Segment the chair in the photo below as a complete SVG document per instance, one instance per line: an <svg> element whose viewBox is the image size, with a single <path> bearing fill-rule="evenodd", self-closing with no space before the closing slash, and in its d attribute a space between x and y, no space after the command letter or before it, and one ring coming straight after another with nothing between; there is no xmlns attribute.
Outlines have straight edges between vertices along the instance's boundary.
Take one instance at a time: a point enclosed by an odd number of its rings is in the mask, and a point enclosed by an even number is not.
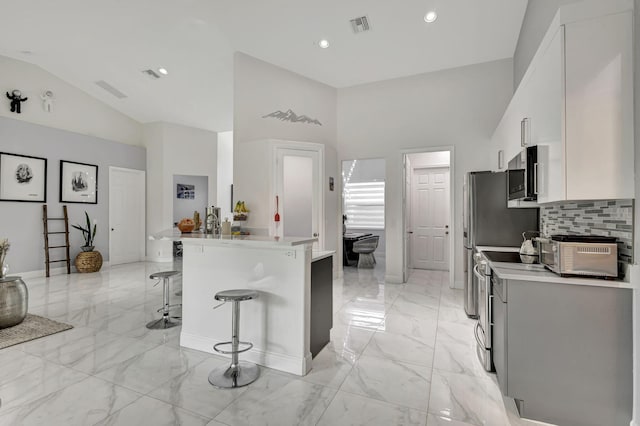
<svg viewBox="0 0 640 426"><path fill-rule="evenodd" d="M154 320L145 325L150 329L166 329L180 325L180 322L175 320L179 320L182 318L175 316L170 318L170 308L183 306L180 304L171 305L169 299L169 284L170 278L180 274L180 271L171 270L171 271L156 272L150 275L150 279L159 279L158 284L163 281L163 307L157 310L163 314L162 318L158 320Z"/></svg>
<svg viewBox="0 0 640 426"><path fill-rule="evenodd" d="M250 384L258 378L259 374L259 369L257 365L247 362L238 360L238 354L249 350L253 347L253 343L240 341L239 336L240 308L240 302L250 300L256 299L258 295L257 291L248 289L236 289L218 292L215 296L215 300L225 302L233 302L232 317L232 340L227 342L222 342L213 346L214 351L224 354L230 354L232 359L230 366L222 366L215 369L209 374L208 380L210 384L219 388L235 388L244 386ZM226 346L230 346L231 350L224 350L220 348ZM223 305L221 303L213 308L215 309Z"/></svg>
<svg viewBox="0 0 640 426"><path fill-rule="evenodd" d="M359 255L358 263L357 268L373 268L376 261L373 253L377 248L379 241L379 236L372 236L370 237L364 238L354 242L353 247L353 252L358 253Z"/></svg>

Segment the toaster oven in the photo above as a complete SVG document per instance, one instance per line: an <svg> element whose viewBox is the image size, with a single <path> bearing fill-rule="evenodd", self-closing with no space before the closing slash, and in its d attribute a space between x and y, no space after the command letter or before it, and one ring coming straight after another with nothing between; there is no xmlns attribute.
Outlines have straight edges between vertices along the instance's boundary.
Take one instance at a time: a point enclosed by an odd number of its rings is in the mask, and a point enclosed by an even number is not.
<svg viewBox="0 0 640 426"><path fill-rule="evenodd" d="M612 237L567 235L555 235L548 239L539 239L540 262L550 270L562 276L576 275L581 276L613 278L618 278L618 254L616 238Z"/></svg>

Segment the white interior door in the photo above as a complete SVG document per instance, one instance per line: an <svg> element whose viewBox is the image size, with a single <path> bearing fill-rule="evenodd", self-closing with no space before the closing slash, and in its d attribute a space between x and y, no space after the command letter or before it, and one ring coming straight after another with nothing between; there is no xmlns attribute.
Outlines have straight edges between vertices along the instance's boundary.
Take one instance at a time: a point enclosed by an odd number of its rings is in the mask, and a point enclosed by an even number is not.
<svg viewBox="0 0 640 426"><path fill-rule="evenodd" d="M406 282L408 278L408 272L410 264L411 254L411 240L412 242L411 233L411 197L412 194L411 189L411 184L412 176L409 156L405 155L403 157L403 178L404 182L403 189L403 207L404 229L405 234L403 240L403 248L404 252L403 259L403 282Z"/></svg>
<svg viewBox="0 0 640 426"><path fill-rule="evenodd" d="M110 230L109 247L109 259L111 265L136 262L144 260L145 256L145 171L110 167L109 172L109 226Z"/></svg>
<svg viewBox="0 0 640 426"><path fill-rule="evenodd" d="M413 268L424 269L449 270L449 264L449 168L418 168L413 170L411 203L412 209L411 219L412 239L411 262Z"/></svg>
<svg viewBox="0 0 640 426"><path fill-rule="evenodd" d="M321 188L321 153L315 150L280 148L276 148L276 194L279 198L280 222L274 222L274 234L283 237L318 237L318 242L314 243L313 250L324 246L322 241L323 237L322 226L323 208Z"/></svg>

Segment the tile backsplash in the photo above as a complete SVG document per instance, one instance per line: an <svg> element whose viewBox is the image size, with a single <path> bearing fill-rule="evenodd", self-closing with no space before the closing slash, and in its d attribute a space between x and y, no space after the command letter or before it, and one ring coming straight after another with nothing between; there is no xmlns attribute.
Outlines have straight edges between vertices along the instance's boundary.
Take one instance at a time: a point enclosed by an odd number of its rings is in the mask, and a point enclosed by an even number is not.
<svg viewBox="0 0 640 426"><path fill-rule="evenodd" d="M601 201L564 202L540 206L540 229L543 235L549 236L557 234L613 236L618 238L619 260L632 264L633 256L633 242L634 200L607 200Z"/></svg>

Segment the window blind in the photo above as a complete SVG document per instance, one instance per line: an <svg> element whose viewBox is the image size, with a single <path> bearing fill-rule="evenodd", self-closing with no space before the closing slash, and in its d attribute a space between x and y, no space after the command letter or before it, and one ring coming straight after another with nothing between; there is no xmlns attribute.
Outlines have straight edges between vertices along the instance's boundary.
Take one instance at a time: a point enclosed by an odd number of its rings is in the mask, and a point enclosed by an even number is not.
<svg viewBox="0 0 640 426"><path fill-rule="evenodd" d="M374 229L384 229L384 205L385 181L373 181L371 182L345 183L344 188L344 213L347 217L346 226L351 229L363 228Z"/></svg>

